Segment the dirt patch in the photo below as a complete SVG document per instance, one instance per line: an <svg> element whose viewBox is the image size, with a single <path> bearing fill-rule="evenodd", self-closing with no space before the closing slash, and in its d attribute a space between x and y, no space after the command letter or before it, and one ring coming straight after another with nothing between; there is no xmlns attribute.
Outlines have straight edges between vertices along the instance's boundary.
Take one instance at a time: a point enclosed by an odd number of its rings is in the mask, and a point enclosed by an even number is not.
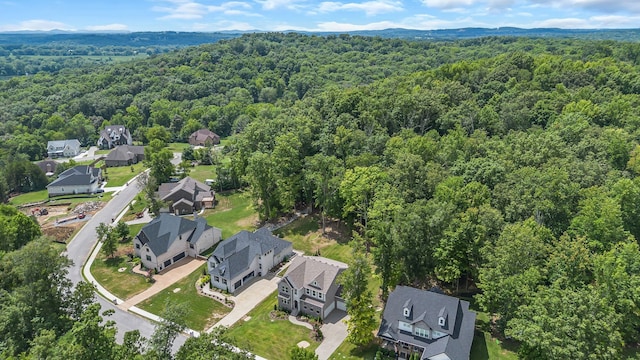
<svg viewBox="0 0 640 360"><path fill-rule="evenodd" d="M235 224L243 228L251 227L255 227L258 222L259 218L258 214L255 214L248 217L239 220L235 222Z"/></svg>
<svg viewBox="0 0 640 360"><path fill-rule="evenodd" d="M55 226L43 228L42 231L44 235L53 238L55 242L65 243L69 241L72 234L79 228L81 224L74 224L67 226Z"/></svg>

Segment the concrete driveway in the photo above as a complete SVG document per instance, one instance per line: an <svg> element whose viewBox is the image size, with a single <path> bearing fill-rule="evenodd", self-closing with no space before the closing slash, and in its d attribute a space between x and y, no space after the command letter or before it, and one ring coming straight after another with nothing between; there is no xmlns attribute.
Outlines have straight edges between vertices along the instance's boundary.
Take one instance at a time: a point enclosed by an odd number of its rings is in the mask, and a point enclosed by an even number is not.
<svg viewBox="0 0 640 360"><path fill-rule="evenodd" d="M345 321L350 317L345 312L340 310L334 310L323 322L321 329L324 338L322 342L318 347L315 352L319 360L325 360L329 358L347 337L347 325Z"/></svg>
<svg viewBox="0 0 640 360"><path fill-rule="evenodd" d="M217 323L207 330L209 334L215 327L224 326L230 327L231 326L241 319L261 302L275 291L277 290L279 278L280 277L274 276L269 279L265 277L258 280L251 284L236 296L230 297L230 299L234 301L235 305L231 312L228 314Z"/></svg>

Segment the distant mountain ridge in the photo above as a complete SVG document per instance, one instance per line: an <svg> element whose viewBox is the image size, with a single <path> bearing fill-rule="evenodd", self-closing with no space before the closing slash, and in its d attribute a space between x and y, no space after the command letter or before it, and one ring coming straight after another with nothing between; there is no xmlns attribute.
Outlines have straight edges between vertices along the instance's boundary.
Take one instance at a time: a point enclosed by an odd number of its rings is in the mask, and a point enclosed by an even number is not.
<svg viewBox="0 0 640 360"><path fill-rule="evenodd" d="M183 47L215 42L220 40L238 37L248 33L265 32L260 30L250 31L190 32L167 31L157 32L73 32L54 30L49 32L45 31L4 32L0 34L0 45L51 45L55 44L109 46L156 46ZM605 40L628 41L636 42L640 41L640 29L575 29L541 28L527 29L512 27L500 27L498 28L471 28L428 30L395 29L337 32L322 32L286 31L313 35L326 36L344 34L364 36L377 36L385 38L417 39L428 40L447 40L466 39L493 36L532 37L573 38Z"/></svg>

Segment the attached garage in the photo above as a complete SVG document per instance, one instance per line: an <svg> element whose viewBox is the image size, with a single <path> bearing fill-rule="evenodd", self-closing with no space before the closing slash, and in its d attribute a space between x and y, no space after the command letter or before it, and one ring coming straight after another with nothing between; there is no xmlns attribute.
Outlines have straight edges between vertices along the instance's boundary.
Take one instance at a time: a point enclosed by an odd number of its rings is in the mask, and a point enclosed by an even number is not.
<svg viewBox="0 0 640 360"><path fill-rule="evenodd" d="M184 252L181 253L173 257L173 259L172 259L174 263L180 260L186 256L186 253Z"/></svg>
<svg viewBox="0 0 640 360"><path fill-rule="evenodd" d="M343 299L337 298L336 299L336 308L339 310L346 311L346 303Z"/></svg>

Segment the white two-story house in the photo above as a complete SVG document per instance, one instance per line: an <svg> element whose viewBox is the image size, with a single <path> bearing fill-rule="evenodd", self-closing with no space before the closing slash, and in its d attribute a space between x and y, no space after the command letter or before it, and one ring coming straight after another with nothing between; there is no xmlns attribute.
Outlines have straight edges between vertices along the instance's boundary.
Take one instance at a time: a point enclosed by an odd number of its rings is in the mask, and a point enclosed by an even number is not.
<svg viewBox="0 0 640 360"><path fill-rule="evenodd" d="M221 237L221 230L207 224L206 219L200 218L193 220L168 214L162 214L143 227L134 239L134 253L141 258L141 262L145 268L161 271L171 266L185 257L196 257L220 241Z"/></svg>

